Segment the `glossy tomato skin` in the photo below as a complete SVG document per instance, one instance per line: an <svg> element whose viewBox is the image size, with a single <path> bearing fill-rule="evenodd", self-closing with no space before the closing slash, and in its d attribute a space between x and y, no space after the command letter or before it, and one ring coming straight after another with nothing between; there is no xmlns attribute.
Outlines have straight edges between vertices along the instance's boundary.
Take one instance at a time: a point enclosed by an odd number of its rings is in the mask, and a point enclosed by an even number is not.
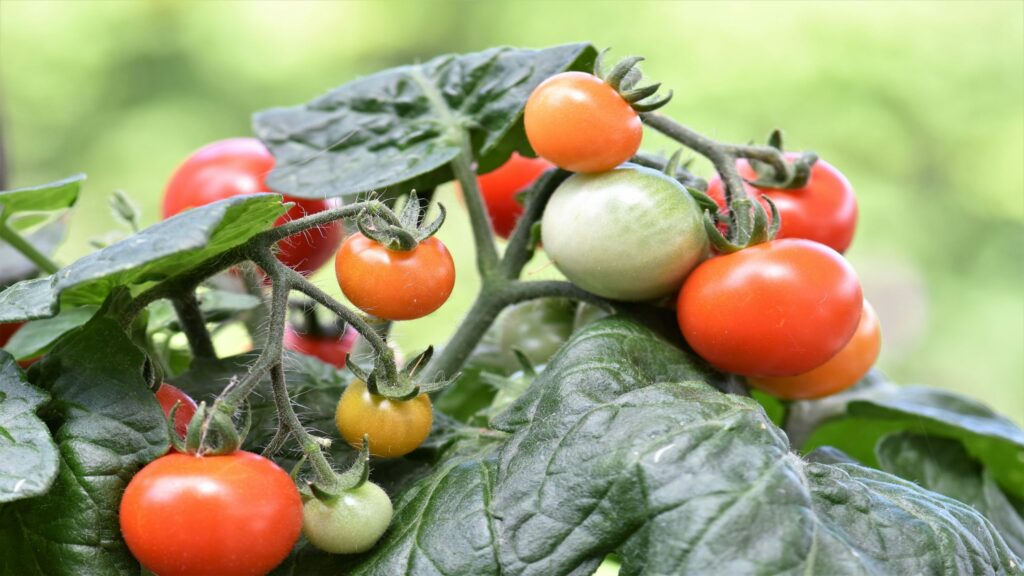
<svg viewBox="0 0 1024 576"><path fill-rule="evenodd" d="M14 323L0 323L0 347L5 346L10 339L24 323L20 322Z"/></svg>
<svg viewBox="0 0 1024 576"><path fill-rule="evenodd" d="M427 238L410 251L391 250L360 233L355 233L345 240L336 255L335 264L336 275L341 289L350 302L368 314L390 320L409 320L426 316L440 307L448 298L454 286L455 270L453 259L444 244L434 237Z"/></svg>
<svg viewBox="0 0 1024 576"><path fill-rule="evenodd" d="M505 164L494 170L478 177L479 188L496 234L503 238L509 238L524 208L516 199L517 194L530 186L547 170L553 167L551 163L541 158L529 158L513 153Z"/></svg>
<svg viewBox="0 0 1024 576"><path fill-rule="evenodd" d="M418 447L429 434L432 423L432 405L428 395L422 394L410 400L394 400L370 393L364 381L355 380L344 391L339 401L336 412L336 424L343 438L355 448L361 448L364 434L369 434L369 450L372 455L387 458L403 456Z"/></svg>
<svg viewBox="0 0 1024 576"><path fill-rule="evenodd" d="M708 255L709 243L703 224L701 211L691 196L679 182L655 170L630 164L599 174L576 174L562 183L549 200L542 218L542 239L545 251L557 268L572 282L597 295L616 300L640 301L675 295L687 274Z"/></svg>
<svg viewBox="0 0 1024 576"><path fill-rule="evenodd" d="M752 386L776 397L788 400L801 400L822 398L842 391L854 385L867 374L876 361L881 349L881 330L877 316L870 304L865 300L863 311L855 333L851 339L837 354L820 366L802 374L786 377L748 377L748 383Z"/></svg>
<svg viewBox="0 0 1024 576"><path fill-rule="evenodd" d="M248 452L238 451L229 455L200 457L173 452L150 463L134 476L126 489L120 505L121 530L132 554L149 570L161 576L256 576L268 573L288 555L298 538L302 527L302 502L298 491L287 473L265 458Z"/></svg>
<svg viewBox="0 0 1024 576"><path fill-rule="evenodd" d="M184 392L178 388L168 383L162 383L155 393L156 398L164 412L165 416L169 416L171 410L177 402L181 402L175 414L174 423L174 430L181 439L185 437L189 423L197 410L197 406L194 400Z"/></svg>
<svg viewBox="0 0 1024 576"><path fill-rule="evenodd" d="M524 125L529 142L538 155L567 170L575 172L592 173L607 171L629 160L640 147L643 132L640 117L617 91L596 76L580 72L564 72L551 77L540 84L529 97L524 111Z"/></svg>
<svg viewBox="0 0 1024 576"><path fill-rule="evenodd" d="M820 158L812 168L810 177L805 187L794 189L756 188L747 184L747 192L753 198L770 197L779 211L781 222L778 238L802 238L816 241L829 246L840 253L845 252L851 244L856 228L858 209L853 187L841 172ZM717 175L709 181L707 193L721 206L725 206L723 182ZM752 180L756 178L756 172L746 160L738 160L737 168L742 178ZM788 159L794 159L796 154L787 154ZM767 210L768 205L762 200Z"/></svg>
<svg viewBox="0 0 1024 576"><path fill-rule="evenodd" d="M720 370L746 376L790 376L809 371L823 364L842 349L853 336L861 316L863 298L859 281L851 265L839 254L827 246L804 239L782 239L756 245L734 253L711 258L695 268L684 284L677 301L678 321L684 337L696 353Z"/></svg>
<svg viewBox="0 0 1024 576"><path fill-rule="evenodd" d="M269 192L263 178L274 168L274 158L261 142L254 138L232 138L211 143L194 152L176 169L166 188L163 204L163 215L165 219L188 209L238 195ZM340 242L343 232L340 222L335 222L328 225L310 230L303 234L297 234L279 242L279 257L284 264L306 275L318 269L328 261ZM296 204L276 222L279 224L334 207L331 202L283 196L283 201Z"/></svg>
<svg viewBox="0 0 1024 576"><path fill-rule="evenodd" d="M371 482L367 482L355 488L344 491L333 501L325 502L315 499L308 500L304 505L303 532L308 540L319 549L334 554L352 554L366 552L376 543L388 528L393 515L393 507L390 499L383 489Z"/></svg>
<svg viewBox="0 0 1024 576"><path fill-rule="evenodd" d="M307 334L301 334L288 324L286 327L283 341L285 348L303 354L315 357L326 363L333 365L339 368L344 368L346 364L346 357L352 351L358 338L358 332L348 325L340 338L330 337L317 337Z"/></svg>

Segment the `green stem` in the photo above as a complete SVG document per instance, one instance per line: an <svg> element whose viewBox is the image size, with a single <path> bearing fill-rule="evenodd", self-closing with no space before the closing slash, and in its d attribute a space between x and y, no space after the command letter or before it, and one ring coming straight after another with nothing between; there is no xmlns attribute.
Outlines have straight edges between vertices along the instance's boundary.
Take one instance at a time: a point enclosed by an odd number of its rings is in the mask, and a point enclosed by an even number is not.
<svg viewBox="0 0 1024 576"><path fill-rule="evenodd" d="M470 217L477 257L477 267L482 278L486 278L498 267L498 255L490 220L485 208L479 188L476 174L472 168L472 153L469 143L468 135L462 133L461 152L451 163L453 171L460 185Z"/></svg>
<svg viewBox="0 0 1024 576"><path fill-rule="evenodd" d="M312 467L318 484L322 486L331 487L335 482L335 472L321 450L320 445L313 436L308 433L294 411L288 392L282 363L278 363L271 368L272 388L278 410L278 418L280 423L287 427L291 434L295 436Z"/></svg>
<svg viewBox="0 0 1024 576"><path fill-rule="evenodd" d="M176 312L183 330L189 342L193 355L198 358L216 358L216 352L209 332L206 326L194 289L191 289L183 292L172 300Z"/></svg>
<svg viewBox="0 0 1024 576"><path fill-rule="evenodd" d="M238 266L242 275L242 281L247 293L259 299L260 303L257 307L246 315L244 323L254 348L261 348L264 344L263 339L265 335L261 328L266 322L270 315L270 307L263 288L263 278L255 265L251 262L244 262Z"/></svg>
<svg viewBox="0 0 1024 576"><path fill-rule="evenodd" d="M566 170L557 169L546 173L539 179L535 183L527 195L528 201L509 239L500 267L501 276L507 279L514 279L519 277L523 268L532 256L533 252L530 243L533 225L540 220L548 201L560 184L566 180L572 174Z"/></svg>
<svg viewBox="0 0 1024 576"><path fill-rule="evenodd" d="M51 260L47 256L40 252L20 235L10 227L6 221L0 220L0 238L8 243L36 265L41 270L48 274L52 274L58 271L59 267Z"/></svg>

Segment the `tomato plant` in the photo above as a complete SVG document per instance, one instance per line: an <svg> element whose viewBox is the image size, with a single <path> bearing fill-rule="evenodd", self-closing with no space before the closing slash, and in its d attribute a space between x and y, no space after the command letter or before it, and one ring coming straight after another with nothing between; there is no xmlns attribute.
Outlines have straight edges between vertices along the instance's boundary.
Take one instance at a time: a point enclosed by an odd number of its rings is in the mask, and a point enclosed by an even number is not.
<svg viewBox="0 0 1024 576"><path fill-rule="evenodd" d="M855 232L858 212L856 198L852 186L840 171L823 160L818 159L811 168L810 177L804 186L792 189L781 189L747 185L747 191L753 197L759 199L766 195L774 202L782 220L778 238L803 238L822 243L841 253L845 252L851 243ZM707 193L721 206L725 206L723 180L716 176L709 181ZM746 180L757 180L757 173L748 161L741 160L736 163L738 172ZM797 155L787 154L787 159L794 159Z"/></svg>
<svg viewBox="0 0 1024 576"><path fill-rule="evenodd" d="M862 291L855 271L837 252L823 245L806 240L784 239L756 245L731 254L714 257L696 268L686 281L678 297L677 309L679 324L684 336L696 353L721 370L748 376L789 376L806 372L822 365L849 342L861 317Z"/></svg>
<svg viewBox="0 0 1024 576"><path fill-rule="evenodd" d="M342 291L353 304L368 314L390 320L408 320L423 317L438 309L448 298L454 286L455 278L454 262L445 245L438 239L429 237L411 250L392 250L359 232L346 238L336 256L335 265L337 279Z"/></svg>
<svg viewBox="0 0 1024 576"><path fill-rule="evenodd" d="M355 380L346 388L337 405L335 420L342 437L353 447L362 447L364 434L369 436L369 450L372 455L389 458L405 455L420 446L429 434L433 418L431 401L427 395L421 394L409 400L396 400L372 393L363 381Z"/></svg>
<svg viewBox="0 0 1024 576"><path fill-rule="evenodd" d="M257 455L241 451L229 455L204 457L182 454L170 454L153 461L134 476L126 489L120 505L120 528L132 553L146 568L162 576L253 576L267 573L285 558L298 538L302 525L302 503L298 492L287 473L268 460Z"/></svg>
<svg viewBox="0 0 1024 576"><path fill-rule="evenodd" d="M503 165L478 177L478 185L495 233L504 238L508 238L523 211L523 206L517 198L518 194L526 189L546 170L552 168L552 164L541 158L530 158L514 152Z"/></svg>
<svg viewBox="0 0 1024 576"><path fill-rule="evenodd" d="M373 547L390 525L393 513L391 500L382 488L371 482L365 482L357 487L343 491L335 497L327 500L311 499L304 504L303 519L303 533L307 539L319 549L334 554L352 554L365 552Z"/></svg>
<svg viewBox="0 0 1024 576"><path fill-rule="evenodd" d="M166 416L170 417L170 412L175 405L178 405L174 418L173 426L175 431L179 437L184 438L189 423L196 411L197 406L194 400L179 388L167 383L162 383L155 393L156 398L164 412Z"/></svg>
<svg viewBox="0 0 1024 576"><path fill-rule="evenodd" d="M747 380L752 386L779 398L790 400L800 400L820 398L840 392L854 385L866 375L875 363L881 348L881 332L876 313L866 300L856 331L848 343L837 353L823 364L807 372L793 376L783 377L752 377Z"/></svg>
<svg viewBox="0 0 1024 576"><path fill-rule="evenodd" d="M546 252L558 269L575 284L598 295L617 300L639 301L674 295L686 276L708 254L708 241L697 204L679 182L655 170L633 165L626 165L600 174L577 174L565 181L553 194L545 210L542 223L542 237Z"/></svg>
<svg viewBox="0 0 1024 576"><path fill-rule="evenodd" d="M232 138L207 144L188 157L174 172L166 187L163 203L163 217L168 218L188 209L238 195L270 192L263 178L274 168L274 158L259 140L252 138ZM330 259L341 240L343 228L336 222L282 240L278 245L278 257L288 266L307 275L318 269ZM332 202L285 196L284 201L294 203L293 207L277 220L279 224L331 208Z"/></svg>

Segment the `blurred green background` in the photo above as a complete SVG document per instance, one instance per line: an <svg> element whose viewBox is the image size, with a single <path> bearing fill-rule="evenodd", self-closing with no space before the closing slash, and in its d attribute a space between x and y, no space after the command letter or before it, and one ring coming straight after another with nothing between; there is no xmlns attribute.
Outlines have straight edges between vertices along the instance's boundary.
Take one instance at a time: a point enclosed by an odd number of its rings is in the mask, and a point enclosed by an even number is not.
<svg viewBox="0 0 1024 576"><path fill-rule="evenodd" d="M645 72L676 91L666 113L714 137L734 141L762 140L773 127L786 129L789 147L812 149L845 172L858 191L862 223L849 256L881 318L886 340L881 366L895 379L953 389L981 399L1024 424L1024 2L811 3L529 2L334 2L0 1L0 101L13 186L37 184L83 170L90 177L58 259L65 263L90 251L89 240L117 228L105 202L112 189L124 189L141 203L147 224L156 220L163 184L177 164L194 149L214 139L250 134L250 113L268 107L301 103L359 75L453 51L473 51L501 44L540 47L580 40L614 48L613 56L646 55ZM449 186L438 195L453 211L441 236L457 258L460 283L452 299L432 317L398 326L395 338L407 350L446 340L475 292L472 246L464 215ZM526 269L531 279L558 275L541 258ZM644 148L667 151L668 143L650 135ZM318 282L338 293L330 274L319 274Z"/></svg>

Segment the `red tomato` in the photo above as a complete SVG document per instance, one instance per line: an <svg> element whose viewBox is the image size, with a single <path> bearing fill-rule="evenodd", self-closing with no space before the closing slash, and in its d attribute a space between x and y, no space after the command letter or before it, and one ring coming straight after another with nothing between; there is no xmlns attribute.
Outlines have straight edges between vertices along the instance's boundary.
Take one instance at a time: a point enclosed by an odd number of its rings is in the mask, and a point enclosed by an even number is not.
<svg viewBox="0 0 1024 576"><path fill-rule="evenodd" d="M852 386L865 376L874 364L881 349L881 331L877 316L868 302L864 300L864 308L856 331L851 339L837 354L820 366L802 374L786 377L748 377L748 383L752 386L779 398L790 400L816 399L840 392Z"/></svg>
<svg viewBox="0 0 1024 576"><path fill-rule="evenodd" d="M640 147L643 131L642 123L636 111L615 89L594 75L580 72L564 72L551 77L540 84L529 97L525 107L524 118L525 129L529 142L538 155L566 170L589 173L607 171L629 160Z"/></svg>
<svg viewBox="0 0 1024 576"><path fill-rule="evenodd" d="M16 331L25 323L19 322L14 323L6 323L0 324L0 347L5 346Z"/></svg>
<svg viewBox="0 0 1024 576"><path fill-rule="evenodd" d="M180 402L178 409L175 413L174 426L175 431L180 438L184 438L186 434L189 423L197 410L197 406L194 400L184 392L178 388L168 383L162 383L155 393L156 398L160 404L166 416L169 416L171 410L176 403Z"/></svg>
<svg viewBox="0 0 1024 576"><path fill-rule="evenodd" d="M307 334L301 334L290 325L286 327L283 341L286 348L299 353L315 357L326 363L331 364L339 368L345 368L347 354L351 352L358 338L358 332L348 325L340 338L332 337L317 337Z"/></svg>
<svg viewBox="0 0 1024 576"><path fill-rule="evenodd" d="M857 327L863 306L862 291L855 271L843 257L827 246L803 239L783 239L756 245L731 254L717 256L700 264L686 280L678 298L677 314L682 333L696 353L720 370L747 376L789 376L806 372L824 364L849 342Z"/></svg>
<svg viewBox="0 0 1024 576"><path fill-rule="evenodd" d="M812 168L810 178L804 187L795 189L756 188L747 184L747 191L751 198L761 198L768 195L775 204L782 219L778 238L803 238L822 243L841 253L848 248L852 241L856 226L858 210L853 188L843 174L826 162L819 159ZM709 182L707 193L725 208L723 181L716 175ZM752 180L757 177L753 167L745 160L738 160L737 167L742 178ZM789 159L796 158L797 154L786 154ZM767 210L768 205L762 200Z"/></svg>
<svg viewBox="0 0 1024 576"><path fill-rule="evenodd" d="M263 179L274 167L274 158L259 140L254 138L232 138L211 143L199 149L185 160L174 173L166 188L163 205L163 217L168 218L185 210L241 194L250 194L270 191ZM320 268L331 256L341 241L343 230L340 222L335 222L289 237L278 244L280 260L290 267L307 275ZM296 203L285 215L278 219L279 224L334 207L334 203L324 200L313 200L284 196L283 201Z"/></svg>
<svg viewBox="0 0 1024 576"><path fill-rule="evenodd" d="M551 163L541 158L529 158L513 153L507 162L498 168L478 177L479 187L496 235L507 239L511 234L523 210L523 205L516 200L516 195L527 188L548 169L554 167Z"/></svg>
<svg viewBox="0 0 1024 576"><path fill-rule="evenodd" d="M263 576L285 559L298 539L302 525L302 500L289 475L271 461L252 453L238 451L229 455L201 457L173 452L148 464L131 479L120 503L120 526L126 542L133 555L149 570L161 576Z"/></svg>
<svg viewBox="0 0 1024 576"><path fill-rule="evenodd" d="M337 253L335 264L337 278L342 291L352 304L369 314L389 320L409 320L426 316L440 307L448 298L454 286L455 276L454 262L445 245L435 237L427 238L411 251L390 250L359 232L346 239Z"/></svg>

